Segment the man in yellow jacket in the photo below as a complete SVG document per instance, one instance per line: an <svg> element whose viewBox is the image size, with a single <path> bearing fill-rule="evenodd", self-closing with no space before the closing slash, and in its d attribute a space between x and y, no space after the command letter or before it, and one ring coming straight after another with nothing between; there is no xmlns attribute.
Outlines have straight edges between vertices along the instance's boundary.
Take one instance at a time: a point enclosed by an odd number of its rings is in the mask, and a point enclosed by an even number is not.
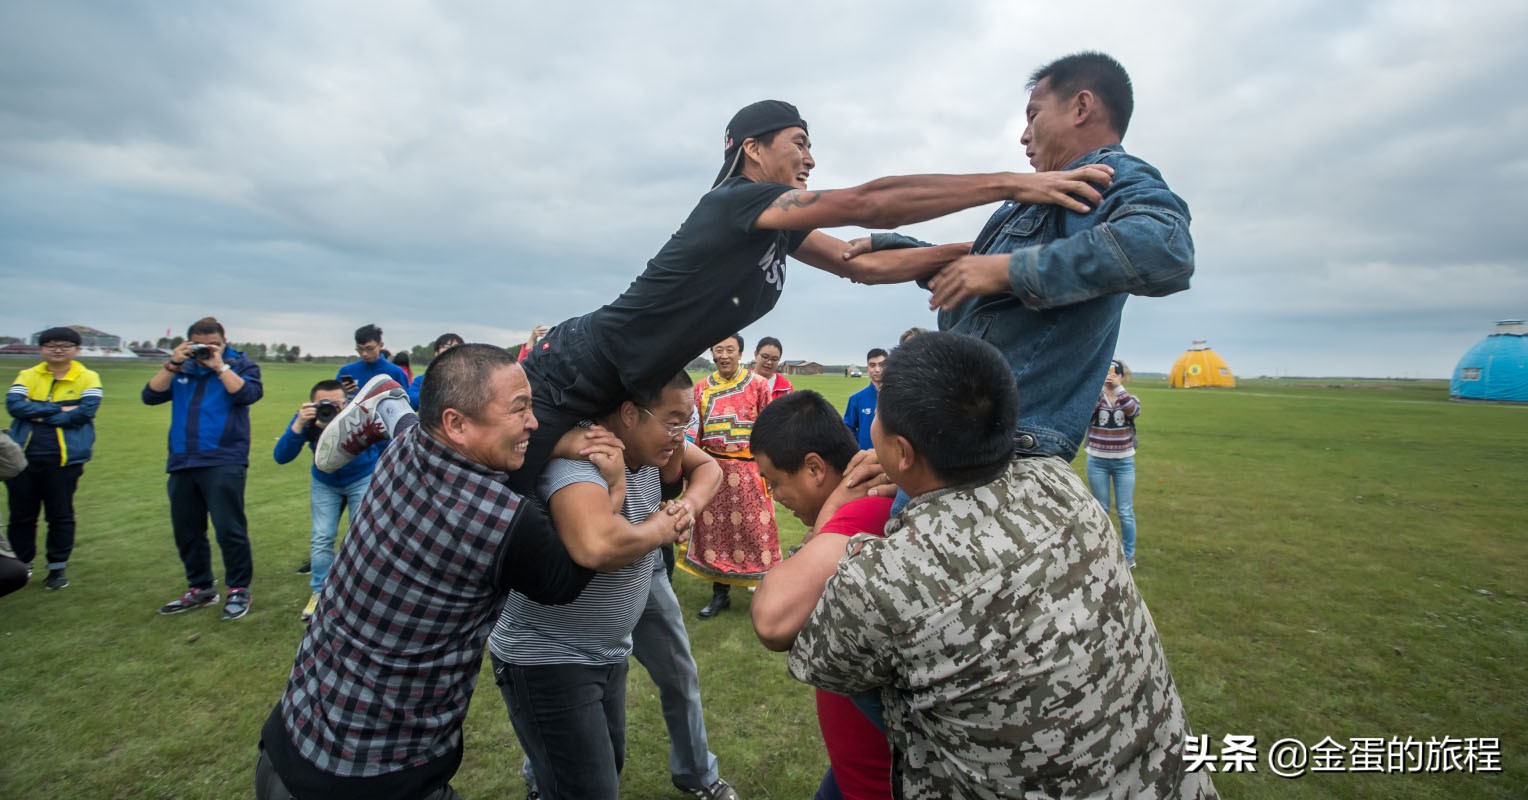
<svg viewBox="0 0 1528 800"><path fill-rule="evenodd" d="M8 540L18 559L26 565L29 576L36 553L38 511L45 511L47 523L46 552L48 572L44 586L53 591L70 585L65 572L74 545L75 523L73 496L85 462L90 459L95 436L93 422L102 398L102 386L99 375L75 360L82 340L78 332L70 328L56 326L40 333L38 339L44 361L20 372L7 394L5 406L13 419L8 434L24 451L28 465L21 473L6 482L9 500Z"/></svg>

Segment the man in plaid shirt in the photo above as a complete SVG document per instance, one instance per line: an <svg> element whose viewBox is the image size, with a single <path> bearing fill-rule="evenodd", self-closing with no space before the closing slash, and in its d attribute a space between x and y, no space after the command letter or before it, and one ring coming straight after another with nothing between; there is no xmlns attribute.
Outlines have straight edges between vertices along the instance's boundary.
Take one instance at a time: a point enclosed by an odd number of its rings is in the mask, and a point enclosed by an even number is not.
<svg viewBox="0 0 1528 800"><path fill-rule="evenodd" d="M468 344L451 349L433 361L421 394L418 425L410 413L392 424L395 441L378 461L374 479L320 597L317 612L299 648L286 690L264 726L255 786L259 800L298 798L423 798L445 800L460 797L448 784L462 760L462 726L481 663L486 638L510 589L547 604L573 601L593 574L570 558L538 502L518 495L505 486L506 473L520 467L535 420L526 375L507 351L490 345ZM376 406L395 397L356 398Z"/></svg>

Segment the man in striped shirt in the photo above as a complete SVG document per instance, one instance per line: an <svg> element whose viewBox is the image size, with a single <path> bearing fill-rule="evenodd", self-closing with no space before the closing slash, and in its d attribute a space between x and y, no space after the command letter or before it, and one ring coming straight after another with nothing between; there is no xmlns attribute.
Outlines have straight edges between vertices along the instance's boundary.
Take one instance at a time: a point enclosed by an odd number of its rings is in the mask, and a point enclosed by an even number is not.
<svg viewBox="0 0 1528 800"><path fill-rule="evenodd" d="M652 395L632 397L596 421L620 439L621 447L595 445L588 461L550 460L540 479L539 493L548 503L558 529L575 560L601 569L574 603L561 606L546 605L512 592L488 641L496 678L531 770L526 772L540 798L616 799L625 752L625 687L628 656L633 652L633 632L648 603L654 572L662 568L657 549L676 540L671 515L657 513L662 506L659 468L675 457L689 459L690 486L679 519L690 520L716 491L721 471L697 448L688 446L682 435L693 411L690 377L682 371ZM716 791L731 791L724 781L716 780Z"/></svg>

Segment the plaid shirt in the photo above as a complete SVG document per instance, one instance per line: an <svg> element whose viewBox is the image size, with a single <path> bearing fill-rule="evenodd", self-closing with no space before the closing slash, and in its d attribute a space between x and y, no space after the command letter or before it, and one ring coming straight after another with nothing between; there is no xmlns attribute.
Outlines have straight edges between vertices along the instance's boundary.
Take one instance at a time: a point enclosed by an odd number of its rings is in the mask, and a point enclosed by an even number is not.
<svg viewBox="0 0 1528 800"><path fill-rule="evenodd" d="M370 777L421 766L454 754L460 747L462 725L481 665L486 636L497 618L507 587L500 587L500 556L521 515L523 500L503 484L508 475L477 465L414 427L398 437L380 458L371 485L326 582L315 617L301 643L278 714L298 754L324 773L345 777Z"/></svg>

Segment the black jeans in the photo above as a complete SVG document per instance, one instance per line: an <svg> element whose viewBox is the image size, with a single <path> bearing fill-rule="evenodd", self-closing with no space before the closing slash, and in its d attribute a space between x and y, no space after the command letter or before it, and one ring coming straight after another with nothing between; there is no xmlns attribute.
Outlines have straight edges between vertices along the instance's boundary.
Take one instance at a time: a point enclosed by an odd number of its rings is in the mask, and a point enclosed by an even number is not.
<svg viewBox="0 0 1528 800"><path fill-rule="evenodd" d="M207 531L209 515L215 530L225 569L225 584L231 588L248 588L252 577L252 558L244 506L244 493L247 468L242 465L222 465L180 470L169 474L168 490L174 539L184 566L188 587L209 589L214 583Z"/></svg>
<svg viewBox="0 0 1528 800"><path fill-rule="evenodd" d="M533 407L538 427L531 435L524 465L509 475L507 486L523 495L535 494L539 476L559 438L582 420L595 418L617 407L630 394L622 385L616 370L599 350L592 337L590 314L562 322L552 328L522 364L532 389Z"/></svg>
<svg viewBox="0 0 1528 800"><path fill-rule="evenodd" d="M514 730L533 769L540 797L550 800L616 800L625 754L625 710L627 662L598 666L563 664L543 666L517 666L493 657L494 675L509 711Z"/></svg>
<svg viewBox="0 0 1528 800"><path fill-rule="evenodd" d="M306 800L294 796L282 781L270 759L262 749L257 762L255 779L256 787L255 795L257 800ZM464 800L460 794L448 785L419 800Z"/></svg>
<svg viewBox="0 0 1528 800"><path fill-rule="evenodd" d="M7 482L10 510L8 530L8 540L18 560L32 564L36 555L37 523L40 510L45 512L47 522L46 555L49 569L62 569L66 567L74 546L76 526L73 498L84 464L65 466L34 461L21 473Z"/></svg>

